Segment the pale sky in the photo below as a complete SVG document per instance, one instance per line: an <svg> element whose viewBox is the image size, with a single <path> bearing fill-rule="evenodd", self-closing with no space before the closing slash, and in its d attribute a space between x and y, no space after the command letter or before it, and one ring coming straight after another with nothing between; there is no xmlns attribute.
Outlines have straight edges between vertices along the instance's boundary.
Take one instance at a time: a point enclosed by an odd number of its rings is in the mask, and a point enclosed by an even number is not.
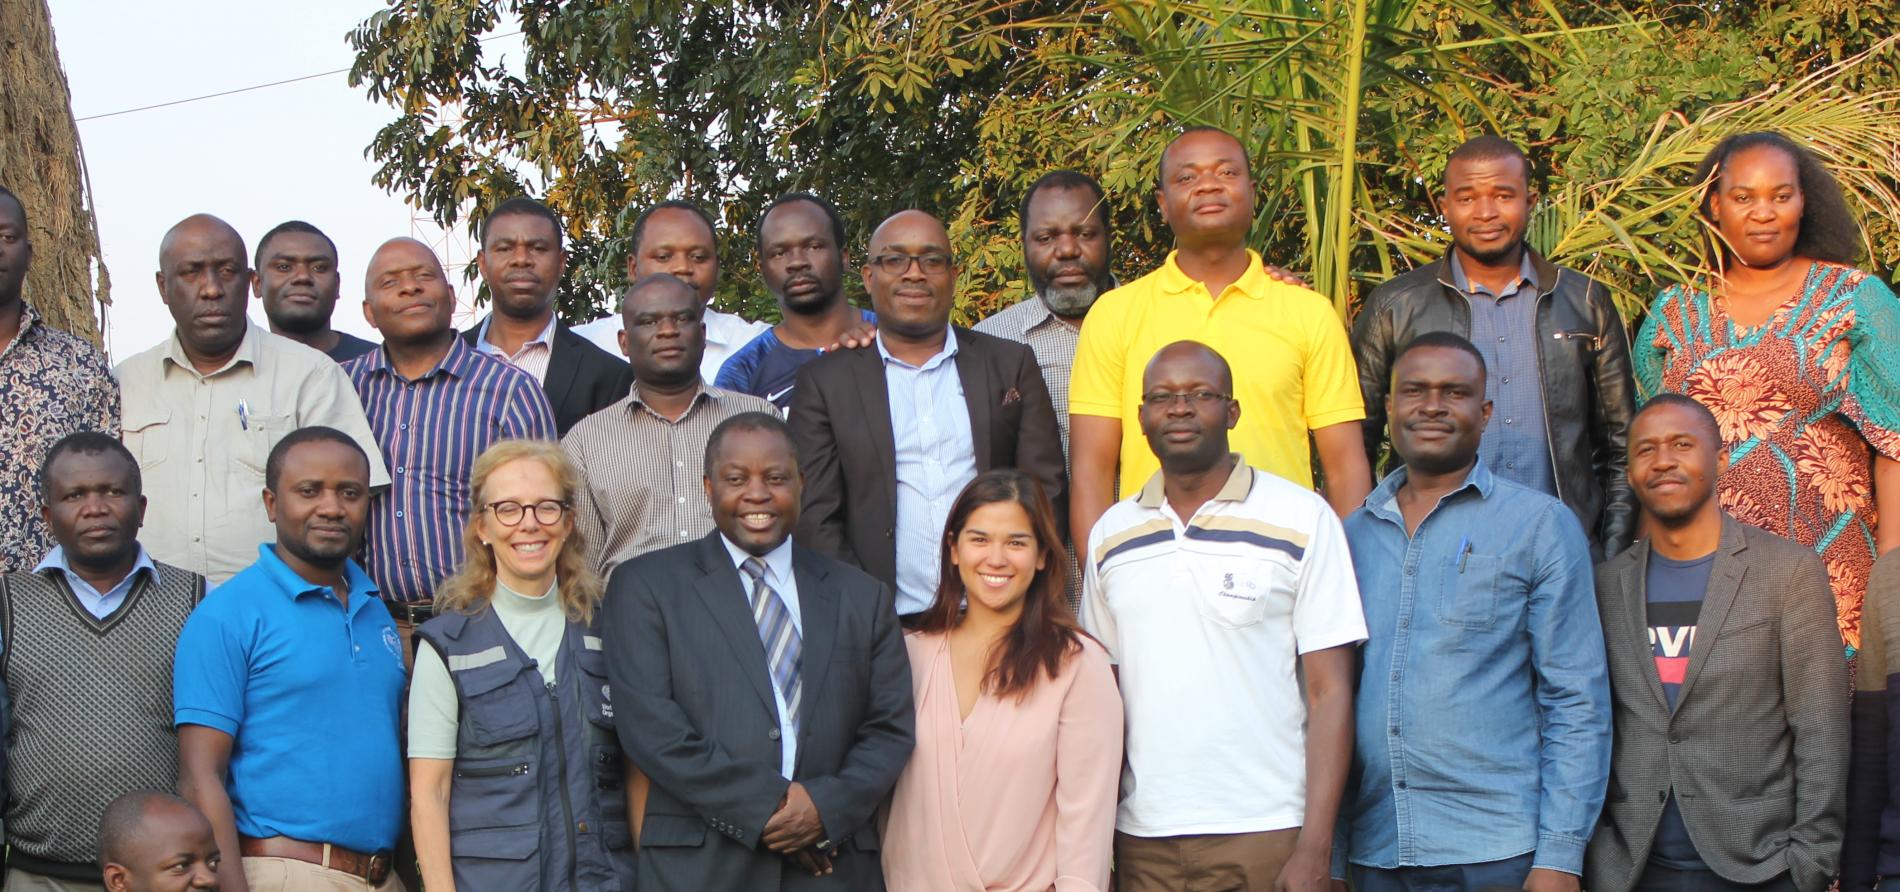
<svg viewBox="0 0 1900 892"><path fill-rule="evenodd" d="M126 0L50 0L54 28L88 165L113 300L107 316L107 345L114 363L168 338L173 325L154 284L159 240L171 225L196 212L214 213L237 228L253 252L258 237L283 220L304 219L326 232L338 245L343 287L334 320L338 328L374 338L361 310L364 264L376 246L390 237L413 235L433 244L447 264L469 260L466 238L445 239L443 232L371 183L376 166L363 152L377 130L395 114L349 86L345 74L95 120L85 117L345 68L354 60L344 36L359 22L385 6L374 0L196 0L188 5ZM519 37L487 43L486 53L519 53ZM262 326L263 312L253 296L251 317ZM466 300L458 271L450 275Z"/></svg>

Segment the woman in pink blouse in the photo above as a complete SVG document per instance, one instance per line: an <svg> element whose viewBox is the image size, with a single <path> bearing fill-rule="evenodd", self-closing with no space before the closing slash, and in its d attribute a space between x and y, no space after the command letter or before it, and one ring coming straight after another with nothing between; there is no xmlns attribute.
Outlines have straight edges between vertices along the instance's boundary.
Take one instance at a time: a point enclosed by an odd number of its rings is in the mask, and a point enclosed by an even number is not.
<svg viewBox="0 0 1900 892"><path fill-rule="evenodd" d="M1122 704L1106 651L1077 626L1066 605L1065 561L1052 509L1038 484L1015 469L982 473L962 492L948 516L937 599L907 640L917 713L915 750L895 789L883 840L883 868L889 889L953 892L1097 892L1107 888L1122 752Z"/></svg>

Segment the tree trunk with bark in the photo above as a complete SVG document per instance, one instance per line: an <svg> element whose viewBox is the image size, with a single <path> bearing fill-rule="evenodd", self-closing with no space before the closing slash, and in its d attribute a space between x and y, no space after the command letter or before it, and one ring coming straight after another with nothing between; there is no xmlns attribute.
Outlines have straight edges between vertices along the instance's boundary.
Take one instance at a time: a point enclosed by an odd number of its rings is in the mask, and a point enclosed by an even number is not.
<svg viewBox="0 0 1900 892"><path fill-rule="evenodd" d="M55 45L50 13L46 0L0 0L0 183L15 193L25 208L34 255L23 293L49 324L99 341L104 310L109 304L109 279L100 255L99 242L69 90Z"/></svg>

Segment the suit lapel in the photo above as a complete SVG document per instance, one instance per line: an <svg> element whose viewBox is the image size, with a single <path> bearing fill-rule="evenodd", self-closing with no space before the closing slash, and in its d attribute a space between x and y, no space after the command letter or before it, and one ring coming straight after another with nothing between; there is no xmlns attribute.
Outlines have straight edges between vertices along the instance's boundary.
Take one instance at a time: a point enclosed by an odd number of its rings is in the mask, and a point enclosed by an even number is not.
<svg viewBox="0 0 1900 892"><path fill-rule="evenodd" d="M800 666L801 702L799 721L800 753L805 753L804 742L809 738L820 696L835 646L839 608L837 596L823 568L807 553L794 546L793 566L801 614L801 662Z"/></svg>
<svg viewBox="0 0 1900 892"><path fill-rule="evenodd" d="M557 396L564 396L574 393L573 382L579 371L580 353L568 339L579 338L558 322L555 333L549 345L550 355L544 378L543 386L550 403L559 415L562 408L557 401Z"/></svg>
<svg viewBox="0 0 1900 892"><path fill-rule="evenodd" d="M881 480L885 481L887 490L886 497L893 505L896 497L895 470L895 440L887 385L881 354L874 347L847 352L843 355L857 357L857 367L849 370L858 390L863 413L856 423L864 425L873 442L874 450L882 464Z"/></svg>
<svg viewBox="0 0 1900 892"><path fill-rule="evenodd" d="M1698 615L1696 634L1684 680L1675 701L1678 710L1687 699L1719 636L1720 631L1738 595L1745 573L1745 565L1739 554L1746 549L1739 525L1724 516L1722 535L1701 609Z"/></svg>
<svg viewBox="0 0 1900 892"><path fill-rule="evenodd" d="M1668 710L1668 700L1663 690L1654 657L1654 647L1649 638L1645 580L1647 565L1651 553L1649 540L1643 540L1623 568L1619 576L1619 605L1624 613L1622 634L1630 636L1630 640L1643 643L1639 671L1658 708Z"/></svg>
<svg viewBox="0 0 1900 892"><path fill-rule="evenodd" d="M964 330L953 330L953 334L958 340L958 351L954 358L968 412L977 469L980 473L989 470L993 464L994 452L991 431L991 410L997 391L991 380L991 368L972 338Z"/></svg>
<svg viewBox="0 0 1900 892"><path fill-rule="evenodd" d="M734 653L739 671L748 681L769 714L776 715L777 709L757 625L749 608L749 595L720 538L717 531L701 541L700 561L703 574L695 583L695 593L715 621Z"/></svg>

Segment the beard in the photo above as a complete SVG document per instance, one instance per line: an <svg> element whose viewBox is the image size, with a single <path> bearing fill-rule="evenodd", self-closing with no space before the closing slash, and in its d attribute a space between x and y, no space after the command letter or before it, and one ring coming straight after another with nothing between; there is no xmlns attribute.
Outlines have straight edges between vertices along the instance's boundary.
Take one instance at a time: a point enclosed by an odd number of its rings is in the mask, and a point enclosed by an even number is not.
<svg viewBox="0 0 1900 892"><path fill-rule="evenodd" d="M1049 286L1038 290L1041 298L1051 311L1061 316L1083 316L1104 290L1099 283L1091 282L1082 285L1069 287Z"/></svg>
<svg viewBox="0 0 1900 892"><path fill-rule="evenodd" d="M1481 251L1461 241L1454 240L1456 245L1464 254L1481 263L1490 266L1494 266L1508 260L1525 245L1521 237L1495 250Z"/></svg>
<svg viewBox="0 0 1900 892"><path fill-rule="evenodd" d="M307 540L280 536L278 544L297 557L314 567L331 568L340 566L356 552L361 543L361 535L352 536L352 542L346 546L315 545Z"/></svg>

